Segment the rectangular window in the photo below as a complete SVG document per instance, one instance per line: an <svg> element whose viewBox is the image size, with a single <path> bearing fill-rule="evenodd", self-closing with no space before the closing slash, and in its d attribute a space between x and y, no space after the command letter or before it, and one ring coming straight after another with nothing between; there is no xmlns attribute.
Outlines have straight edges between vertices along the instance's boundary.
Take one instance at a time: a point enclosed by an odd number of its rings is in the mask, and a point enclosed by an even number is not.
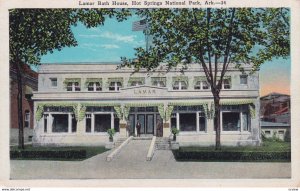
<svg viewBox="0 0 300 191"><path fill-rule="evenodd" d="M52 132L68 132L68 114L52 114L53 119L52 128Z"/></svg>
<svg viewBox="0 0 300 191"><path fill-rule="evenodd" d="M184 81L178 81L174 82L173 86L173 90L186 90L187 88L187 83Z"/></svg>
<svg viewBox="0 0 300 191"><path fill-rule="evenodd" d="M224 79L223 82L224 89L231 89L231 80L229 79Z"/></svg>
<svg viewBox="0 0 300 191"><path fill-rule="evenodd" d="M85 126L86 128L86 132L89 133L91 132L91 114L86 114L86 121L84 122L86 122Z"/></svg>
<svg viewBox="0 0 300 191"><path fill-rule="evenodd" d="M80 91L80 86L79 82L68 82L67 85L66 89L68 90L66 91Z"/></svg>
<svg viewBox="0 0 300 191"><path fill-rule="evenodd" d="M89 83L88 84L88 91L102 91L102 87L101 87L99 82L91 82Z"/></svg>
<svg viewBox="0 0 300 191"><path fill-rule="evenodd" d="M240 75L240 84L245 85L249 84L248 83L248 76L246 75Z"/></svg>
<svg viewBox="0 0 300 191"><path fill-rule="evenodd" d="M47 123L49 115L50 114L45 114L44 117L44 133L47 133Z"/></svg>
<svg viewBox="0 0 300 191"><path fill-rule="evenodd" d="M119 128L120 120L115 114L114 119L114 128L116 132L119 132Z"/></svg>
<svg viewBox="0 0 300 191"><path fill-rule="evenodd" d="M204 113L199 113L199 119L198 117L199 123L199 131L205 132L206 130L206 119Z"/></svg>
<svg viewBox="0 0 300 191"><path fill-rule="evenodd" d="M72 114L72 133L76 132L77 128L77 121L74 114Z"/></svg>
<svg viewBox="0 0 300 191"><path fill-rule="evenodd" d="M153 84L153 86L162 87L166 87L166 84L162 81L154 81Z"/></svg>
<svg viewBox="0 0 300 191"><path fill-rule="evenodd" d="M207 81L202 81L202 89L209 89L209 86Z"/></svg>
<svg viewBox="0 0 300 191"><path fill-rule="evenodd" d="M266 135L270 135L272 133L269 131L265 131L265 132Z"/></svg>
<svg viewBox="0 0 300 191"><path fill-rule="evenodd" d="M249 113L247 112L242 112L243 127L243 131L250 131L250 120Z"/></svg>
<svg viewBox="0 0 300 191"><path fill-rule="evenodd" d="M223 131L240 131L240 113L238 112L223 112L222 115L223 119L222 123L223 121Z"/></svg>
<svg viewBox="0 0 300 191"><path fill-rule="evenodd" d="M97 132L107 132L107 130L111 128L111 115L109 114L95 114L94 116L95 124L94 131Z"/></svg>
<svg viewBox="0 0 300 191"><path fill-rule="evenodd" d="M284 133L284 131L283 130L279 130L278 133L283 135Z"/></svg>
<svg viewBox="0 0 300 191"><path fill-rule="evenodd" d="M177 128L177 122L176 117L176 113L172 113L171 116L171 128Z"/></svg>
<svg viewBox="0 0 300 191"><path fill-rule="evenodd" d="M180 113L179 115L180 127L180 131L196 131L196 113Z"/></svg>
<svg viewBox="0 0 300 191"><path fill-rule="evenodd" d="M30 124L30 113L27 109L27 111L25 111L25 114L24 119L25 117L24 122L25 122L24 125L25 128L29 128Z"/></svg>
<svg viewBox="0 0 300 191"><path fill-rule="evenodd" d="M119 91L119 90L122 86L121 82L111 82L109 87L109 91Z"/></svg>
<svg viewBox="0 0 300 191"><path fill-rule="evenodd" d="M50 78L51 83L51 87L57 87L57 78Z"/></svg>

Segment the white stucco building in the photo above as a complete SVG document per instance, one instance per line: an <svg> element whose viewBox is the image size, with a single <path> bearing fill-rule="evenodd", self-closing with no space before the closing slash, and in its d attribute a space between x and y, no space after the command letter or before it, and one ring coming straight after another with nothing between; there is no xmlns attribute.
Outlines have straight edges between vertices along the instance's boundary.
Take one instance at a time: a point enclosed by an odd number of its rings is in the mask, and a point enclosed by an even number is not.
<svg viewBox="0 0 300 191"><path fill-rule="evenodd" d="M171 136L170 128L177 128L180 132L176 139L180 145L215 145L215 133L213 123L213 97L203 71L199 64L190 64L188 69L183 74L178 67L168 72L163 65L154 72L148 73L143 70L133 73L133 69L127 68L117 69L117 63L69 63L67 64L42 64L39 69L38 90L33 95L35 116L34 135L33 141L35 145L104 145L108 140L107 129L114 128L117 132L114 140L136 134L135 125L138 119L142 125L141 134L149 136L155 135L167 137ZM221 103L222 107L220 119L221 123L221 145L255 145L260 143L259 106L259 72L249 75L250 68L245 67L245 74L230 66L226 74L221 94ZM157 126L163 126L162 130L157 130Z"/></svg>

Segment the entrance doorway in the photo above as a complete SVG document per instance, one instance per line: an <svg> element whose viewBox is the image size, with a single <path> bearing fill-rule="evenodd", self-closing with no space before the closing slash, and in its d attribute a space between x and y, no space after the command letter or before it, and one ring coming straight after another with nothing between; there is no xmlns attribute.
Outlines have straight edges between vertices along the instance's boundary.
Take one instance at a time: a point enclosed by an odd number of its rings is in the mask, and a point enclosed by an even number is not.
<svg viewBox="0 0 300 191"><path fill-rule="evenodd" d="M156 122L157 120L161 120L160 116L159 114L151 113L152 114L146 113L140 113L136 114L130 114L129 117L128 126L129 124L129 135L135 135L136 133L136 124L138 120L141 124L141 134L148 135L156 135L158 134L157 129L158 124ZM159 133L159 135L162 135L162 133Z"/></svg>

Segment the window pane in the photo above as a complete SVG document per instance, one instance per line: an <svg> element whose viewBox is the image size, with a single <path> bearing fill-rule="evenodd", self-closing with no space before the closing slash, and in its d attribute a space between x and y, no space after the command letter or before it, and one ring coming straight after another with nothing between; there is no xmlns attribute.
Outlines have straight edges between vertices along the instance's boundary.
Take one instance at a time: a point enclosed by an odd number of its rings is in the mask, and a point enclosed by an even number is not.
<svg viewBox="0 0 300 191"><path fill-rule="evenodd" d="M111 115L109 114L95 114L95 127L94 131L97 132L107 132L107 130L111 128Z"/></svg>
<svg viewBox="0 0 300 191"><path fill-rule="evenodd" d="M74 114L72 116L72 131L73 133L76 132L77 128L77 121Z"/></svg>
<svg viewBox="0 0 300 191"><path fill-rule="evenodd" d="M176 125L177 123L176 118L171 118L171 128L176 128L177 126Z"/></svg>
<svg viewBox="0 0 300 191"><path fill-rule="evenodd" d="M180 119L180 131L196 131L196 113L189 113L191 114L184 113L186 114L181 114L179 115Z"/></svg>
<svg viewBox="0 0 300 191"><path fill-rule="evenodd" d="M80 87L78 82L76 82L74 83L75 89L75 91L80 91Z"/></svg>
<svg viewBox="0 0 300 191"><path fill-rule="evenodd" d="M51 86L53 87L57 87L57 78L53 78L49 79L51 80Z"/></svg>
<svg viewBox="0 0 300 191"><path fill-rule="evenodd" d="M182 91L183 89L187 89L187 84L183 81L181 81L181 87Z"/></svg>
<svg viewBox="0 0 300 191"><path fill-rule="evenodd" d="M99 82L96 82L96 91L102 91L102 87L101 87Z"/></svg>
<svg viewBox="0 0 300 191"><path fill-rule="evenodd" d="M230 80L228 79L224 79L223 83L224 81L224 89L230 89L231 87Z"/></svg>
<svg viewBox="0 0 300 191"><path fill-rule="evenodd" d="M243 131L249 131L249 117L248 113L244 112L242 113L243 127Z"/></svg>
<svg viewBox="0 0 300 191"><path fill-rule="evenodd" d="M247 81L248 77L247 75L241 75L240 78L240 84L242 84L247 85Z"/></svg>
<svg viewBox="0 0 300 191"><path fill-rule="evenodd" d="M90 115L86 115L86 132L91 132L91 115L89 114Z"/></svg>
<svg viewBox="0 0 300 191"><path fill-rule="evenodd" d="M240 129L240 113L228 112L224 113L223 114L223 131L239 131Z"/></svg>
<svg viewBox="0 0 300 191"><path fill-rule="evenodd" d="M44 133L47 133L47 122L48 114L46 115L44 115Z"/></svg>
<svg viewBox="0 0 300 191"><path fill-rule="evenodd" d="M68 132L68 114L54 114L52 115L53 119L52 128L52 132Z"/></svg>
<svg viewBox="0 0 300 191"><path fill-rule="evenodd" d="M116 132L119 132L119 120L120 122L119 118L116 118L115 116L114 121L114 128Z"/></svg>
<svg viewBox="0 0 300 191"><path fill-rule="evenodd" d="M72 91L72 82L68 82L67 85L67 91Z"/></svg>
<svg viewBox="0 0 300 191"><path fill-rule="evenodd" d="M194 89L200 90L201 88L201 81L197 81L194 87Z"/></svg>
<svg viewBox="0 0 300 191"><path fill-rule="evenodd" d="M201 116L199 118L199 130L202 131L206 131L206 121L205 117Z"/></svg>
<svg viewBox="0 0 300 191"><path fill-rule="evenodd" d="M88 91L94 91L94 85L91 81L88 85Z"/></svg>
<svg viewBox="0 0 300 191"><path fill-rule="evenodd" d="M208 83L206 81L202 81L202 88L205 89L209 89Z"/></svg>

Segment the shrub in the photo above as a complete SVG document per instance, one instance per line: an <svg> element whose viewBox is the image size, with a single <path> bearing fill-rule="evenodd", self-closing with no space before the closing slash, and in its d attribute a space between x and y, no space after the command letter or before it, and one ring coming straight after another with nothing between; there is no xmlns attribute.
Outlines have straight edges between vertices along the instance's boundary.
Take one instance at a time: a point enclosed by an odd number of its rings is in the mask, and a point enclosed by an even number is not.
<svg viewBox="0 0 300 191"><path fill-rule="evenodd" d="M115 132L115 130L113 129L108 129L107 132L108 133L110 138L112 138L114 136Z"/></svg>
<svg viewBox="0 0 300 191"><path fill-rule="evenodd" d="M35 150L37 151L29 150L12 150L14 151L10 151L10 158L13 159L23 158L28 159L71 159L82 159L86 158L86 150L67 150L63 151L59 150L55 151L55 150L50 151L48 150Z"/></svg>
<svg viewBox="0 0 300 191"><path fill-rule="evenodd" d="M171 131L173 135L177 135L179 132L180 131L176 128L172 128Z"/></svg>
<svg viewBox="0 0 300 191"><path fill-rule="evenodd" d="M219 151L183 151L179 149L179 150L172 151L174 155L176 160L183 161L246 161L262 161L260 162L267 161L283 161L290 162L291 160L291 152L277 152L271 151L273 152L267 151Z"/></svg>

